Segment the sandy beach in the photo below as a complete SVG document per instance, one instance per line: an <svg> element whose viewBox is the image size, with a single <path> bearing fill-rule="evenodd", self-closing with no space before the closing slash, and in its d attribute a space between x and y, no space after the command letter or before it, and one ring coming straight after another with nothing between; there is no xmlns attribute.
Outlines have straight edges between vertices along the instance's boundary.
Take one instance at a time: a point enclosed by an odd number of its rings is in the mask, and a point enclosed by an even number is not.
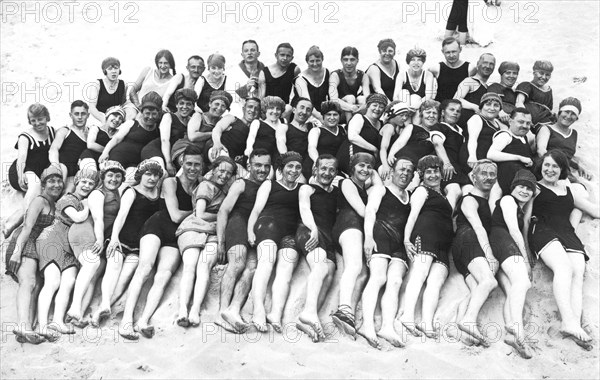
<svg viewBox="0 0 600 380"><path fill-rule="evenodd" d="M503 341L502 292L497 288L481 310L480 321L493 344L489 349L462 344L455 318L465 306L469 290L454 267L443 288L436 318L444 328L438 342L409 336L403 350L385 344L381 352L370 347L364 339L353 340L335 330L329 315L337 307L339 278L344 265L339 256L336 277L320 316L327 324L328 342L314 344L294 327L295 318L304 305L307 265L303 261L296 270L284 316L284 334L258 334L254 329L242 335L227 333L213 323L218 306L219 286L224 267L218 265L212 272L210 289L202 309L202 324L197 328L183 329L175 324L181 267L172 280L152 321L158 332L153 339L140 338L138 342L124 341L116 331L123 312L124 298L113 307L111 318L102 329L88 327L58 341L35 346L16 343L12 331L16 322L15 296L17 284L3 272L6 241L2 241L2 258L0 282L0 321L3 327L0 349L0 378L32 378L107 379L120 378L482 378L591 379L599 377L600 367L598 336L600 331L599 221L585 218L577 231L589 255L584 286L584 321L595 342L593 351L584 351L558 334L559 314L552 292L552 273L540 261L535 265L533 286L527 297L525 320L535 351L533 360L523 360ZM196 53L206 58L217 50L227 58L226 68L238 64L241 42L252 38L259 42L262 63L271 63L276 45L287 40L296 49L294 62L305 69L304 55L311 45L318 45L324 53L324 66L332 70L340 68L339 53L346 44L356 46L360 53L359 69L364 70L377 59L377 41L392 37L398 45L396 61L404 68L406 51L417 45L428 52L426 66L443 60L440 48L450 1L430 2L387 1L289 2L194 2L190 1L96 2L21 2L3 1L0 39L1 67L0 152L3 182L16 155L14 147L18 134L27 127L26 107L35 101L47 104L54 128L67 125L70 102L85 98L89 84L102 76L100 62L109 55L120 58L123 80L133 82L144 67L153 65L155 52L167 48L175 55L177 72L185 70L186 58ZM598 200L600 161L598 154L600 115L597 106L600 98L598 1L560 1L526 2L504 1L499 8L487 9L482 1L472 3L472 36L487 47L471 45L464 48L460 58L474 63L483 52L495 54L498 63L509 59L522 65L517 83L531 79L533 61L540 59L550 60L555 68L549 85L553 88L555 111L561 99L572 95L580 99L584 109L575 127L579 133L578 154L593 177L588 188ZM3 220L18 207L21 199L4 181L0 213ZM250 300L243 309L243 316L249 319L253 307ZM147 283L137 310L143 308ZM489 83L500 81L496 70ZM94 311L100 299L96 296L91 306ZM362 319L359 304L358 325Z"/></svg>

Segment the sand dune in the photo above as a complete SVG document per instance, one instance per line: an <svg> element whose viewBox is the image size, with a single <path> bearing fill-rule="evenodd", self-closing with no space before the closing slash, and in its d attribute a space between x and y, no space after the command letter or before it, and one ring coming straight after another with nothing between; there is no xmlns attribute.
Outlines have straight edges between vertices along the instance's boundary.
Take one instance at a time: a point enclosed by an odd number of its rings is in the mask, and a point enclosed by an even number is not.
<svg viewBox="0 0 600 380"><path fill-rule="evenodd" d="M152 340L142 338L139 342L126 342L116 333L123 309L123 299L113 309L110 321L99 331L90 327L51 344L21 345L13 339L11 323L17 319L14 304L16 284L4 274L0 280L2 336L0 374L1 378L283 378L599 378L599 348L584 352L572 342L558 337L559 315L551 290L552 273L539 262L534 269L534 285L527 297L526 320L532 328L531 338L537 340L535 358L525 362L502 342L502 291L495 290L481 312L480 320L491 337L498 331L491 348L469 347L457 340L454 324L469 291L454 269L443 289L436 317L445 329L439 342L407 336L407 348L398 350L386 344L381 352L373 349L361 337L355 342L337 332L328 322L329 342L314 344L292 326L304 300L307 266L303 262L296 271L284 317L284 334L250 332L239 336L222 331L213 323L218 306L218 288L224 267L216 267L211 274L211 287L202 310L202 325L195 329L182 329L174 324L181 267L174 277L152 321L158 331ZM107 2L102 5L102 17L92 23L92 8L86 20L81 14L82 4L71 22L66 7L55 23L48 12L37 21L29 14L23 23L22 14L3 7L0 40L2 48L2 74L1 151L3 178L16 154L13 145L19 132L26 127L26 106L37 100L49 105L54 127L66 124L69 102L81 96L86 84L100 76L100 61L110 54L121 58L124 79L132 82L143 67L152 64L155 51L167 47L175 54L178 70L184 70L186 57L198 52L205 58L216 49L227 56L227 66L236 64L241 42L251 37L259 41L263 62L270 63L276 44L287 39L296 49L296 62L304 68L303 55L310 45L318 44L324 52L326 67L337 69L339 52L348 43L359 47L362 70L377 58L376 41L389 36L398 42L398 61L403 65L405 52L417 44L428 52L428 63L441 60L439 35L443 34L444 22L431 14L423 14L423 2L336 2L331 10L321 3L317 23L310 3L298 2L302 15L296 24L284 19L279 6L271 23L263 3L257 3L264 12L260 24L229 16L223 23L219 14L207 15L209 2L137 2L132 9L120 2L118 18ZM562 1L527 3L504 1L498 21L488 23L483 17L483 1L475 7L474 38L490 45L485 48L465 47L463 58L474 62L483 51L491 51L499 61L510 59L521 63L519 81L531 79L531 67L535 59L550 59L555 67L551 83L556 105L565 96L576 96L583 102L583 112L576 126L579 133L578 151L595 177L588 187L598 195L599 161L597 153L599 116L597 106L599 98L597 1ZM599 222L585 219L578 231L590 255L584 288L584 318L597 343L599 330ZM325 321L337 305L339 277L344 264L339 259L336 279L320 315ZM3 219L18 206L19 197L10 191L3 191L1 210ZM337 9L334 23L323 22L332 9ZM242 310L247 319L252 309L251 301ZM35 9L35 3L27 3L28 9ZM438 4L442 10L448 0ZM99 302L95 296L93 310ZM488 20L495 18L490 10Z"/></svg>

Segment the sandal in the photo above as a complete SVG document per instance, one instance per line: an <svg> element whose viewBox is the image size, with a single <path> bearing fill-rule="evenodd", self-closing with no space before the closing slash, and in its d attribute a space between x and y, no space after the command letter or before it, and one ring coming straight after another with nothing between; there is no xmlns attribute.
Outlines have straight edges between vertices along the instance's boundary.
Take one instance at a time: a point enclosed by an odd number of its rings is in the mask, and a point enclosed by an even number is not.
<svg viewBox="0 0 600 380"><path fill-rule="evenodd" d="M333 321L338 328L339 329L346 334L351 336L356 341L356 336L355 317L351 310L350 306L346 305L339 305L338 310L331 315Z"/></svg>

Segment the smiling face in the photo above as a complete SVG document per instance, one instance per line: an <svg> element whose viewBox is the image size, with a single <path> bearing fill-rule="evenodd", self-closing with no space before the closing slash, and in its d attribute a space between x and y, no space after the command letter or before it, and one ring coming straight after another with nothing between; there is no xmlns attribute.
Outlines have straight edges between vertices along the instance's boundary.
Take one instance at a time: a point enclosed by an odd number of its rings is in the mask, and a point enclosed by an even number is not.
<svg viewBox="0 0 600 380"><path fill-rule="evenodd" d="M347 73L353 73L356 69L357 63L358 65L358 59L352 55L346 55L341 58L341 60L342 66L344 71Z"/></svg>
<svg viewBox="0 0 600 380"><path fill-rule="evenodd" d="M215 65L209 65L208 70L210 75L214 78L218 80L220 80L222 77L224 73L224 67Z"/></svg>
<svg viewBox="0 0 600 380"><path fill-rule="evenodd" d="M76 127L81 128L85 127L86 124L89 117L89 113L87 109L82 106L78 106L73 108L69 114L72 120L73 125Z"/></svg>
<svg viewBox="0 0 600 380"><path fill-rule="evenodd" d="M177 113L183 117L187 117L191 115L193 113L194 109L194 104L191 100L183 98L178 101L176 105L177 111Z"/></svg>
<svg viewBox="0 0 600 380"><path fill-rule="evenodd" d="M405 189L409 185L412 180L414 176L414 166L412 162L408 160L404 159L399 159L395 164L394 169L392 173L392 182L401 189Z"/></svg>
<svg viewBox="0 0 600 380"><path fill-rule="evenodd" d="M338 112L334 111L330 111L323 115L324 126L331 128L336 127L339 123L340 118L340 114Z"/></svg>
<svg viewBox="0 0 600 380"><path fill-rule="evenodd" d="M574 122L578 120L578 115L574 112L570 110L563 110L558 113L557 118L557 122L561 127L565 128L569 128Z"/></svg>
<svg viewBox="0 0 600 380"><path fill-rule="evenodd" d="M157 67L161 75L165 75L169 74L171 67L171 66L166 57L162 57L158 60L157 65Z"/></svg>
<svg viewBox="0 0 600 380"><path fill-rule="evenodd" d="M497 169L496 165L490 164L483 164L479 166L478 165L477 170L473 170L472 175L473 185L477 188L484 192L489 192L497 181Z"/></svg>
<svg viewBox="0 0 600 380"><path fill-rule="evenodd" d="M501 84L506 87L511 88L514 86L518 77L519 72L516 70L506 70L501 76Z"/></svg>
<svg viewBox="0 0 600 380"><path fill-rule="evenodd" d="M489 119L492 119L497 118L501 109L501 105L498 101L494 100L487 100L483 105L481 109L481 115Z"/></svg>
<svg viewBox="0 0 600 380"><path fill-rule="evenodd" d="M282 69L286 69L292 61L293 59L293 53L291 49L283 47L280 47L275 55L277 63Z"/></svg>
<svg viewBox="0 0 600 380"><path fill-rule="evenodd" d="M516 136L526 136L530 129L532 125L532 121L531 114L516 113L513 119L511 117L509 123L510 127L510 131Z"/></svg>
<svg viewBox="0 0 600 380"><path fill-rule="evenodd" d="M292 183L296 181L300 175L302 170L302 164L298 161L289 161L282 169L282 178L289 183Z"/></svg>
<svg viewBox="0 0 600 380"><path fill-rule="evenodd" d="M115 113L111 114L109 114L106 119L106 125L107 125L109 129L118 129L120 125L124 122L122 115Z"/></svg>
<svg viewBox="0 0 600 380"><path fill-rule="evenodd" d="M271 168L271 159L269 155L262 155L260 156L253 156L250 160L248 167L251 177L255 180L253 181L261 183L266 180L270 172Z"/></svg>
<svg viewBox="0 0 600 380"><path fill-rule="evenodd" d="M368 180L371 176L372 175L373 167L370 162L360 162L355 165L355 166L353 170L353 178L357 180L359 182L363 183Z"/></svg>
<svg viewBox="0 0 600 380"><path fill-rule="evenodd" d="M114 191L118 189L121 185L123 181L123 173L119 171L107 171L104 175L103 183L103 187L108 190L110 191Z"/></svg>
<svg viewBox="0 0 600 380"><path fill-rule="evenodd" d="M545 86L550 79L552 75L552 73L548 71L544 70L537 70L533 71L533 78L532 83L537 86L541 87Z"/></svg>
<svg viewBox="0 0 600 380"><path fill-rule="evenodd" d="M436 167L434 168L427 168L424 172L422 181L424 185L429 187L436 188L440 186L441 180L441 175L440 168Z"/></svg>
<svg viewBox="0 0 600 380"><path fill-rule="evenodd" d="M282 111L279 107L268 107L265 112L266 120L273 122L275 122L281 117Z"/></svg>
<svg viewBox="0 0 600 380"><path fill-rule="evenodd" d="M423 124L427 127L430 128L435 125L438 121L438 111L436 108L432 107L433 108L428 108L422 111L421 115Z"/></svg>
<svg viewBox="0 0 600 380"><path fill-rule="evenodd" d="M201 60L192 58L188 61L188 65L186 67L191 78L195 80L196 80L201 76L205 69L205 65L204 64Z"/></svg>
<svg viewBox="0 0 600 380"><path fill-rule="evenodd" d="M233 175L234 169L231 163L227 162L221 162L218 166L213 169L213 181L220 186L226 185Z"/></svg>
<svg viewBox="0 0 600 380"><path fill-rule="evenodd" d="M160 119L160 112L158 109L151 107L145 107L141 112L141 117L142 121L145 126L152 126L156 124L157 124Z"/></svg>
<svg viewBox="0 0 600 380"><path fill-rule="evenodd" d="M259 116L260 110L260 104L257 100L249 99L251 100L247 100L243 108L244 115L244 119L248 122L250 122L254 120Z"/></svg>
<svg viewBox="0 0 600 380"><path fill-rule="evenodd" d="M480 58L477 64L477 72L481 77L486 78L490 77L494 70L496 61L494 57L488 54L483 54Z"/></svg>
<svg viewBox="0 0 600 380"><path fill-rule="evenodd" d="M534 192L533 189L529 188L528 186L522 185L516 185L512 191L511 194L518 202L525 203L529 201L532 197Z"/></svg>
<svg viewBox="0 0 600 380"><path fill-rule="evenodd" d="M551 156L546 156L543 161L541 165L541 171L542 177L546 182L551 183L556 183L560 178L561 172L561 168Z"/></svg>
<svg viewBox="0 0 600 380"><path fill-rule="evenodd" d="M75 190L75 194L81 199L82 199L88 196L89 194L95 187L96 182L94 180L87 178L83 178L79 180L79 181L76 185Z"/></svg>
<svg viewBox="0 0 600 380"><path fill-rule="evenodd" d="M201 155L185 155L183 158L183 162L182 166L183 174L186 178L192 181L192 182L198 179L202 174L203 164L203 160Z"/></svg>
<svg viewBox="0 0 600 380"><path fill-rule="evenodd" d="M422 70L424 63L423 58L421 57L412 57L408 64L410 68L411 69L416 72L420 72Z"/></svg>
<svg viewBox="0 0 600 380"><path fill-rule="evenodd" d="M294 119L298 121L298 123L302 124L306 122L311 115L313 110L313 106L312 106L311 102L304 100L300 100L296 106L293 110L294 114Z"/></svg>
<svg viewBox="0 0 600 380"><path fill-rule="evenodd" d="M366 112L366 115L370 117L375 119L379 119L383 113L385 108L386 107L382 104L378 102L373 102L368 105Z"/></svg>
<svg viewBox="0 0 600 380"><path fill-rule="evenodd" d="M64 183L62 177L58 176L52 176L46 179L45 183L43 186L43 193L55 200L59 198L62 192L64 187Z"/></svg>
<svg viewBox="0 0 600 380"><path fill-rule="evenodd" d="M323 61L322 57L319 57L315 55L312 55L307 58L308 69L313 72L319 72L322 70L323 64L322 66Z"/></svg>
<svg viewBox="0 0 600 380"><path fill-rule="evenodd" d="M381 63L391 63L393 60L396 53L396 51L393 47L389 46L388 47L379 51Z"/></svg>
<svg viewBox="0 0 600 380"><path fill-rule="evenodd" d="M208 112L212 115L219 117L221 117L227 109L227 104L221 99L214 99L213 101L209 103L209 110Z"/></svg>
<svg viewBox="0 0 600 380"><path fill-rule="evenodd" d="M46 116L38 116L34 117L33 115L29 113L28 116L29 123L36 132L43 132L47 130L47 126L48 120Z"/></svg>
<svg viewBox="0 0 600 380"><path fill-rule="evenodd" d="M330 186L337 173L337 161L334 159L323 159L319 161L319 165L314 169L314 173L316 182L324 188L326 188Z"/></svg>

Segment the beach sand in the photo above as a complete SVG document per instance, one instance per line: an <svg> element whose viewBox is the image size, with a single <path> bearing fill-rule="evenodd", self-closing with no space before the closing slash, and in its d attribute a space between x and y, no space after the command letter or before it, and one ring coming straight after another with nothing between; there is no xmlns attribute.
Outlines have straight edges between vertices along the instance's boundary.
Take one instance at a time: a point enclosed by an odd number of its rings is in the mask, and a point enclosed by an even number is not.
<svg viewBox="0 0 600 380"><path fill-rule="evenodd" d="M197 328L183 329L174 324L178 304L177 290L182 268L174 276L152 321L157 330L156 337L127 343L116 333L125 300L114 306L110 321L99 331L90 327L54 342L35 346L18 344L13 337L16 285L6 274L1 276L0 310L2 329L0 377L7 378L436 378L597 378L600 372L598 345L599 321L599 221L586 218L577 230L589 253L584 290L584 319L596 342L594 350L587 352L558 336L559 313L551 291L552 274L541 262L535 266L533 287L528 293L525 317L535 349L534 359L524 361L503 343L502 292L496 289L482 309L479 319L493 343L489 349L467 346L456 339L456 317L463 307L469 290L454 269L443 289L436 319L444 326L439 342L408 336L406 348L397 349L385 344L381 352L370 347L363 338L353 341L335 330L328 315L337 307L338 284L343 264L339 258L336 279L320 315L327 322L328 342L315 344L296 330L293 323L304 302L307 265L301 262L294 276L284 318L284 334L249 332L243 335L228 334L213 324L218 306L218 288L224 267L216 267L211 274L211 286L202 310L202 325ZM2 111L0 115L2 174L4 180L17 151L13 149L18 134L27 126L26 107L37 100L49 106L54 128L68 123L68 108L71 101L85 96L86 84L102 76L99 63L107 56L119 57L125 81L133 81L144 66L152 65L155 52L166 47L175 54L178 72L184 70L187 57L193 54L208 55L218 50L227 57L227 68L238 63L241 41L251 38L258 41L264 63L271 63L276 45L286 40L296 48L295 61L304 69L304 54L313 43L320 46L325 56L324 65L331 70L338 68L341 47L354 44L361 53L359 68L363 70L377 59L376 43L383 38L393 38L399 46L397 60L403 67L406 51L417 44L428 52L426 65L444 60L439 49L445 25L441 12L449 2L314 2L277 3L271 20L266 3L226 3L231 13L223 15L221 2L166 2L76 3L72 15L63 3L36 3L26 3L32 14L24 14L21 2L2 2L1 45ZM523 3L505 0L499 9L484 11L484 2L474 2L473 36L488 47L465 46L461 57L474 63L482 52L492 52L499 62L510 59L522 65L518 82L531 79L534 60L548 59L556 66L550 84L553 88L555 108L563 97L576 96L583 102L583 113L575 126L579 133L578 154L594 177L588 187L598 199L599 158L597 154L599 138L598 14L600 5L594 1L545 1ZM3 220L19 205L20 196L3 187L1 213ZM252 308L251 301L244 306L243 315L249 320ZM95 310L99 301L96 295L91 308ZM490 81L500 80L496 72ZM144 292L137 310L143 306Z"/></svg>

